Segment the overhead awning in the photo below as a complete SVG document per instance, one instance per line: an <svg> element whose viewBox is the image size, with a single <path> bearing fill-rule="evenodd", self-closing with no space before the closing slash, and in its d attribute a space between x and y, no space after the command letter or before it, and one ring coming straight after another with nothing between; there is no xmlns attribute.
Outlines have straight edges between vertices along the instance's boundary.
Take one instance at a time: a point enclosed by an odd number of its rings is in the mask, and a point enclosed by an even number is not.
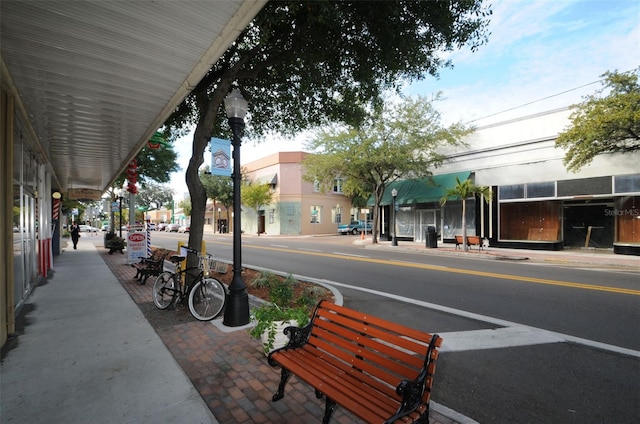
<svg viewBox="0 0 640 424"><path fill-rule="evenodd" d="M277 173L273 173L275 174L264 175L266 176L257 177L256 182L259 184L263 184L276 185L277 183Z"/></svg>
<svg viewBox="0 0 640 424"><path fill-rule="evenodd" d="M396 188L397 192L396 200L398 205L407 205L425 203L439 202L442 198L448 189L455 187L456 183L456 177L461 181L468 179L471 174L470 170L463 172L438 175L417 179L400 180L392 183L387 186L383 195L380 206L392 205L392 190ZM374 206L374 200L371 196L366 204L369 206Z"/></svg>

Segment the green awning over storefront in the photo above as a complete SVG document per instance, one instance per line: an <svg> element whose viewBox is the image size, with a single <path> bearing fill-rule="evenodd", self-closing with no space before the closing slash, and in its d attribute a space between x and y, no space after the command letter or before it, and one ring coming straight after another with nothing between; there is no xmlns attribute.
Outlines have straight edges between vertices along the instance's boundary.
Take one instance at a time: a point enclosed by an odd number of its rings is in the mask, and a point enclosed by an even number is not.
<svg viewBox="0 0 640 424"><path fill-rule="evenodd" d="M381 206L389 205L393 202L391 193L394 188L398 191L396 200L399 205L406 205L424 203L439 202L442 198L448 189L455 187L456 183L456 177L461 181L468 179L471 173L470 171L439 175L417 179L401 180L393 182L386 187L381 202ZM370 197L367 203L368 206L373 206L374 202L373 197Z"/></svg>

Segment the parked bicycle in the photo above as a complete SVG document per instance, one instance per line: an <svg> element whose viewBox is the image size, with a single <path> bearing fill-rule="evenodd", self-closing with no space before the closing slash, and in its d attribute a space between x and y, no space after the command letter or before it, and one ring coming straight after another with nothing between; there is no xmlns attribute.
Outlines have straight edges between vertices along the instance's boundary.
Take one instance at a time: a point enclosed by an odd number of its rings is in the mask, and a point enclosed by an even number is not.
<svg viewBox="0 0 640 424"><path fill-rule="evenodd" d="M198 256L198 267L181 267L188 257L175 255L168 259L177 266L175 272L164 271L156 279L153 286L153 302L160 309L164 309L183 301L187 297L190 312L197 319L203 321L211 320L220 314L225 304L226 296L226 290L223 284L216 279L211 277L211 273L216 269L214 257L210 255L202 255L196 250L184 247L186 251Z"/></svg>

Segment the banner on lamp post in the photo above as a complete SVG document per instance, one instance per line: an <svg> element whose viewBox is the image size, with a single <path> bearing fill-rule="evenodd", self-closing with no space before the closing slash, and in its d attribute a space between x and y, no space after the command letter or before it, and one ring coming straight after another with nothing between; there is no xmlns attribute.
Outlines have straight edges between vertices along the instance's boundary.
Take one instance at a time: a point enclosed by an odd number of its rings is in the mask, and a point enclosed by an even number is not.
<svg viewBox="0 0 640 424"><path fill-rule="evenodd" d="M231 141L212 137L210 140L210 144L212 155L211 168L210 170L212 175L216 175L230 177L231 175Z"/></svg>

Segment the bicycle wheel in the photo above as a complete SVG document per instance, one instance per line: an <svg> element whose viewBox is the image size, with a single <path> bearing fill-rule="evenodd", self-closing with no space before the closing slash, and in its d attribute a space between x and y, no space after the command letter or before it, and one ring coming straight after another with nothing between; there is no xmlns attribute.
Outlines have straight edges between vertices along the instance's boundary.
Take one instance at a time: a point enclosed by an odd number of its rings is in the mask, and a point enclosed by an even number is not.
<svg viewBox="0 0 640 424"><path fill-rule="evenodd" d="M154 283L152 293L153 297L153 301L157 308L162 309L166 309L175 299L177 292L175 287L174 274L170 272L162 272L156 279Z"/></svg>
<svg viewBox="0 0 640 424"><path fill-rule="evenodd" d="M197 319L201 321L207 321L211 320L220 314L224 306L226 298L226 292L222 283L215 279L211 278L205 278L197 282L192 289L189 295L188 303L191 314Z"/></svg>

